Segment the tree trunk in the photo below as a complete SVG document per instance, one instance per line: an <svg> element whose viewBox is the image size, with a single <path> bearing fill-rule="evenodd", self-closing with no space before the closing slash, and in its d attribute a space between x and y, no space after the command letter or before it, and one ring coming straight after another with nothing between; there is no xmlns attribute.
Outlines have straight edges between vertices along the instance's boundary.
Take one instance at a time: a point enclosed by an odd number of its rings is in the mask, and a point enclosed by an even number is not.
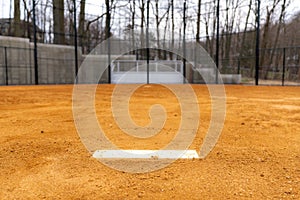
<svg viewBox="0 0 300 200"><path fill-rule="evenodd" d="M269 34L269 29L271 22L271 17L274 12L276 7L280 0L274 0L273 3L271 10L267 9L266 23L265 21L264 32L262 38L262 47L261 47L263 51L261 53L260 66L264 67L263 66L265 63L266 58L265 53L268 44ZM267 77L270 66L266 66L265 72L264 75L265 80Z"/></svg>
<svg viewBox="0 0 300 200"><path fill-rule="evenodd" d="M84 49L85 33L84 27L85 19L85 0L81 0L80 2L80 6L79 23L78 31L79 41L79 46L81 46L83 54L84 53L85 53Z"/></svg>
<svg viewBox="0 0 300 200"><path fill-rule="evenodd" d="M164 48L163 55L163 59L166 60L167 58L167 51L165 51L166 47L166 38L167 30L169 19L169 15L167 15L165 23L164 31L163 42L163 50ZM169 58L173 59L173 52L171 51L168 52ZM167 45L171 45L170 43Z"/></svg>
<svg viewBox="0 0 300 200"><path fill-rule="evenodd" d="M201 13L201 0L198 0L198 4L197 19L197 23L196 21L197 25L196 40L197 43L200 43L200 27Z"/></svg>
<svg viewBox="0 0 300 200"><path fill-rule="evenodd" d="M159 14L159 0L155 0L155 12L156 26L156 30L157 44L158 54L157 52L157 57L160 58L162 57L162 52L160 48L161 47L160 42L160 31L159 27L161 22L166 15L167 15L167 19L168 17L168 16L170 8L170 4L169 2L168 7L165 13L160 17Z"/></svg>
<svg viewBox="0 0 300 200"><path fill-rule="evenodd" d="M261 47L264 51L267 48L269 32L270 23L271 19L271 15L274 13L275 9L275 8L280 0L274 0L272 7L270 10L268 8L267 11L266 22L265 22L263 35L262 38L262 47ZM265 53L263 50L261 53L260 66L263 66L265 61Z"/></svg>
<svg viewBox="0 0 300 200"><path fill-rule="evenodd" d="M233 19L229 19L229 10L230 4L229 0L226 0L226 12L225 29L224 33L225 32L224 51L223 60L222 64L226 67L230 66L229 65L229 57L230 51L231 35L230 35L231 33L230 28L231 30L230 24L231 26L230 20L234 20ZM222 38L224 39L224 35Z"/></svg>
<svg viewBox="0 0 300 200"><path fill-rule="evenodd" d="M14 0L14 20L13 24L14 28L14 36L17 37L21 37L22 35L22 30L20 16L20 0Z"/></svg>
<svg viewBox="0 0 300 200"><path fill-rule="evenodd" d="M244 52L245 54L248 49L246 49L244 48L247 31L247 28L250 15L252 7L252 0L250 0L249 5L248 11L247 13L245 25L243 35L241 45L241 49L240 47L241 51L240 54L243 54L239 56L244 56Z"/></svg>
<svg viewBox="0 0 300 200"><path fill-rule="evenodd" d="M130 9L132 14L131 19L131 44L133 49L135 49L136 45L135 39L135 35L134 31L135 27L135 18L136 10L135 6L136 8L135 0L133 0L133 4L132 7L130 3ZM136 53L136 51L133 52Z"/></svg>
<svg viewBox="0 0 300 200"><path fill-rule="evenodd" d="M48 1L50 0L46 0L44 10L42 12L43 20L42 18L43 24L42 31L46 34L46 25L47 17L50 17L48 16L47 15L47 9L49 5L50 4L52 3ZM43 35L44 39L45 44L46 43L50 43L51 40L50 33L47 41L46 37L47 38L46 36L45 38L45 35ZM49 23L49 30L51 30L50 25L52 23Z"/></svg>
<svg viewBox="0 0 300 200"><path fill-rule="evenodd" d="M31 12L28 8L26 0L23 0L24 8L24 13L26 17L26 26L24 26L24 29L22 35L23 33L23 36L27 35L27 38L31 39L31 27L29 26L30 22Z"/></svg>
<svg viewBox="0 0 300 200"><path fill-rule="evenodd" d="M140 11L141 9L141 23L140 21L141 25L140 24L141 28L141 32L140 36L141 44L140 42L141 48L146 48L145 47L145 41L144 30L145 14L145 1L143 0L141 0ZM146 52L142 49L141 50L141 55L146 57L143 52Z"/></svg>
<svg viewBox="0 0 300 200"><path fill-rule="evenodd" d="M215 55L214 58L216 57L214 50L215 45L214 45L216 41L215 42L216 37L215 39L216 35L215 37L216 30L216 26L217 22L216 17L216 10L214 13L215 15L213 17L213 26L212 35L211 42L210 51L210 55ZM214 4L215 3L214 8L214 10L217 6L215 1Z"/></svg>
<svg viewBox="0 0 300 200"><path fill-rule="evenodd" d="M155 0L155 10L156 14L155 12L156 26L156 32L157 48L158 52L157 53L157 57L160 58L161 56L160 41L159 25L160 24L159 19L159 7L158 0Z"/></svg>
<svg viewBox="0 0 300 200"><path fill-rule="evenodd" d="M65 39L64 22L64 1L62 0L53 0L53 20L54 38L54 43L57 44L65 44Z"/></svg>
<svg viewBox="0 0 300 200"><path fill-rule="evenodd" d="M278 23L276 34L274 42L273 49L276 49L277 47L280 31L282 27L283 23L284 16L285 12L286 4L286 0L283 0L281 11L279 18L279 22ZM276 51L272 51L271 56L269 63L269 67L272 63L273 59L275 52Z"/></svg>
<svg viewBox="0 0 300 200"><path fill-rule="evenodd" d="M226 32L225 54L225 66L229 66L233 64L231 61L231 59L230 55L232 55L232 40L233 28L235 21L237 11L239 4L239 0L235 0L237 1L235 3L234 0L232 0L231 5L233 7L233 11L230 17L228 17L226 29L227 29ZM227 14L225 15L228 15L228 11L227 9ZM230 6L229 4L228 7Z"/></svg>
<svg viewBox="0 0 300 200"><path fill-rule="evenodd" d="M68 23L67 21L69 27L67 31L65 28L65 32L69 34L67 34L67 39L66 44L70 45L74 45L74 36L75 32L74 27L74 0L72 1L68 0L67 1L66 0L68 9L69 15Z"/></svg>
<svg viewBox="0 0 300 200"><path fill-rule="evenodd" d="M110 33L110 29L111 13L110 1L109 3L110 0L105 0L106 10L106 14L105 29L105 38L104 38L105 40L109 38L111 36Z"/></svg>
<svg viewBox="0 0 300 200"><path fill-rule="evenodd" d="M209 28L207 20L205 23L205 28L206 38L205 45L205 49L208 51L210 44L209 45L210 41L209 34Z"/></svg>
<svg viewBox="0 0 300 200"><path fill-rule="evenodd" d="M174 49L174 33L175 29L174 16L174 0L171 0L171 9L172 7L171 12L171 21L172 25L171 30L172 28L171 32L172 36L171 37L171 49ZM171 56L172 61L174 59L174 55L175 54L171 53L172 57Z"/></svg>

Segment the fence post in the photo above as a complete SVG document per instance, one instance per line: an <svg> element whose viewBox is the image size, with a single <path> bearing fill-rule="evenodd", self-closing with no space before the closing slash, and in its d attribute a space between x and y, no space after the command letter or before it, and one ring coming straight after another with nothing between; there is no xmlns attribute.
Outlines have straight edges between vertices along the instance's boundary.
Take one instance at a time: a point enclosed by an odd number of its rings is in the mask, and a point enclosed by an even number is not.
<svg viewBox="0 0 300 200"><path fill-rule="evenodd" d="M5 80L6 80L5 84L8 85L8 70L7 55L7 47L4 47L4 51L5 63Z"/></svg>
<svg viewBox="0 0 300 200"><path fill-rule="evenodd" d="M285 71L286 65L285 67L286 63L285 59L286 55L286 48L283 48L283 66L282 81L282 86L284 86L285 76Z"/></svg>
<svg viewBox="0 0 300 200"><path fill-rule="evenodd" d="M35 8L36 4L35 0L31 1L33 2L33 21L34 37L34 58L35 74L35 84L37 85L39 84L38 77L38 67L37 52L37 43L36 28L36 19Z"/></svg>
<svg viewBox="0 0 300 200"><path fill-rule="evenodd" d="M73 0L74 4L74 37L75 53L75 77L74 81L76 84L77 80L76 82L78 70L78 51L77 36L76 17L76 0Z"/></svg>
<svg viewBox="0 0 300 200"><path fill-rule="evenodd" d="M146 42L147 58L147 84L149 84L150 83L149 70L150 49L149 48L149 8L150 0L147 0L147 17L146 32Z"/></svg>
<svg viewBox="0 0 300 200"><path fill-rule="evenodd" d="M33 84L32 81L32 50L33 49L29 48L29 55L30 69L30 73L29 71L30 75L30 84L29 82L30 85Z"/></svg>
<svg viewBox="0 0 300 200"><path fill-rule="evenodd" d="M218 84L218 80L219 76L218 78L219 61L219 33L220 17L220 0L217 0L217 9L216 14L217 20L216 24L217 22L216 35L216 59L215 57L216 61L216 84Z"/></svg>
<svg viewBox="0 0 300 200"><path fill-rule="evenodd" d="M259 77L259 57L260 51L259 53L260 39L260 0L257 0L257 14L256 21L257 25L256 36L256 56L255 73L255 85L258 85Z"/></svg>
<svg viewBox="0 0 300 200"><path fill-rule="evenodd" d="M183 58L184 56L183 61L183 83L187 82L185 81L186 79L186 40L185 42L186 38L186 0L184 1L183 20L183 27L184 25L183 30Z"/></svg>
<svg viewBox="0 0 300 200"><path fill-rule="evenodd" d="M238 58L238 69L237 74L240 74L240 58Z"/></svg>

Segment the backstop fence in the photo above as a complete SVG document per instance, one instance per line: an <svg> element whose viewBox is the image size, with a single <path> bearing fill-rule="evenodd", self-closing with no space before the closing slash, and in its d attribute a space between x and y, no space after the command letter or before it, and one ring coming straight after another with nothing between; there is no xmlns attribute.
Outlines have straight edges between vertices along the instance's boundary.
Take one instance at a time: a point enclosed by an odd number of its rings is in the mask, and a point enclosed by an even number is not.
<svg viewBox="0 0 300 200"><path fill-rule="evenodd" d="M239 1L229 0L225 2L218 0L158 0L108 0L104 1L78 0L52 1L42 0L26 0L21 2L21 12L20 19L12 18L13 9L10 1L3 2L2 17L6 8L10 8L9 17L0 19L0 85L62 84L74 84L77 72L85 58L92 52L95 56L95 65L100 62L104 52L112 58L111 63L99 83L114 83L117 72L116 63L126 64L148 63L154 66L160 63L183 63L182 69L178 70L190 83L203 83L194 70L203 67L191 62L186 62L183 56L194 52L189 48L196 43L202 46L214 60L217 68L223 75L241 75L241 80L233 83L269 85L300 85L300 64L299 58L300 52L299 31L300 26L296 10L292 12L287 3L283 0L273 5L271 1L252 0L246 1ZM125 41L131 46L144 42L141 47L147 47L126 53L128 61L118 57L122 54L121 49ZM97 58L97 53L92 50L108 38L112 38L110 46ZM172 52L165 51L168 47L183 49L183 55L176 55ZM148 70L140 71L149 76L152 70L151 66ZM260 8L273 7L272 13ZM156 47L149 49L149 44ZM141 30L137 35L135 30ZM114 62L117 58L121 61Z"/></svg>
<svg viewBox="0 0 300 200"><path fill-rule="evenodd" d="M300 47L286 47L288 48L268 49L261 49L261 54L263 51L264 57L268 60L269 65L260 66L259 71L259 85L300 85L300 60L299 62ZM37 57L39 68L38 72L39 84L70 84L74 83L75 77L75 59L73 53L73 48L68 48L63 46L59 47L54 45L47 48L41 47ZM0 46L0 85L30 85L35 84L34 47L26 48L18 47ZM220 68L221 74L241 74L242 79L240 84L246 84L251 85L255 83L255 57L236 57L230 61L232 64ZM117 83L117 76L126 72L126 65L130 65L130 70L135 67L138 71L146 76L147 72L145 66L147 60L135 60L135 56L127 60L117 60L112 63L112 83ZM161 64L165 65L176 66L173 70L182 73L182 61L167 61L151 60L149 72L153 71L157 71L155 67L161 68ZM79 53L79 66L86 56ZM104 77L99 83L108 83L108 77ZM194 79L190 79L190 83L200 83ZM228 60L220 60L221 63L226 63Z"/></svg>

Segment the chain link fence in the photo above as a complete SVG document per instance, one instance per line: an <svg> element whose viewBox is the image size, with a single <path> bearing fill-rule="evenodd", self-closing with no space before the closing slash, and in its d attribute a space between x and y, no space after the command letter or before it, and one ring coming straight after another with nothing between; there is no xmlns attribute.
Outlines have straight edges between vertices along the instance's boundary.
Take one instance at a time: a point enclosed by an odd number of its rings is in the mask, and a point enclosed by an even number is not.
<svg viewBox="0 0 300 200"><path fill-rule="evenodd" d="M33 52L33 48L7 47L3 46L5 47L0 46L0 60L2 61L0 64L0 84L3 85L28 85L33 84L35 83L34 78L34 71Z"/></svg>
<svg viewBox="0 0 300 200"><path fill-rule="evenodd" d="M91 1L67 0L54 5L54 1L38 0L20 2L24 12L21 20L14 20L11 15L6 19L0 19L0 85L60 84L73 84L81 63L94 48L103 41L111 37L111 48L103 51L115 58L125 41L134 46L138 42L145 41L154 45L157 49L131 51L126 54L136 57L136 61L166 61L171 60L184 62L183 75L190 76L190 71L194 68L193 63L186 63L181 55L175 55L164 50L166 47L183 48L185 54L193 53L190 49L196 42L202 46L215 61L221 74L241 75L241 84L255 84L257 79L259 85L300 85L300 68L299 60L300 48L296 43L292 44L281 35L271 35L284 27L286 31L278 31L278 34L294 32L290 28L295 27L292 21L284 26L275 25L269 29L269 38L278 38L275 45L265 37L266 33L266 20L258 14L267 14L258 6L261 2L263 8L268 3L257 0L248 5L248 1L243 1L236 5L230 5L218 0L211 0L193 1L165 0L161 1L153 0L112 0L99 2ZM107 72L101 83L111 83L111 74ZM202 83L194 79L198 76L191 75L190 83ZM131 30L142 30L142 34L136 35L131 33ZM283 5L279 4L274 10L279 14ZM283 19L279 17L277 25L282 23ZM295 41L300 37L295 34ZM238 27L234 27L236 23L241 25ZM264 28L259 29L258 23ZM248 16L247 19L240 16ZM260 48L256 49L257 44Z"/></svg>

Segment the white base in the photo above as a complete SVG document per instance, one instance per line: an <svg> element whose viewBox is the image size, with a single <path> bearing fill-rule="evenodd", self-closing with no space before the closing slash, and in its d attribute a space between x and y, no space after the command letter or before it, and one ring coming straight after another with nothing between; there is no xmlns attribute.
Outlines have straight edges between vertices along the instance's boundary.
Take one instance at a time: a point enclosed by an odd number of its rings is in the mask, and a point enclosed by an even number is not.
<svg viewBox="0 0 300 200"><path fill-rule="evenodd" d="M121 159L147 159L151 158L160 159L187 159L200 158L195 150L96 150L93 154L94 159L95 158L100 158Z"/></svg>

